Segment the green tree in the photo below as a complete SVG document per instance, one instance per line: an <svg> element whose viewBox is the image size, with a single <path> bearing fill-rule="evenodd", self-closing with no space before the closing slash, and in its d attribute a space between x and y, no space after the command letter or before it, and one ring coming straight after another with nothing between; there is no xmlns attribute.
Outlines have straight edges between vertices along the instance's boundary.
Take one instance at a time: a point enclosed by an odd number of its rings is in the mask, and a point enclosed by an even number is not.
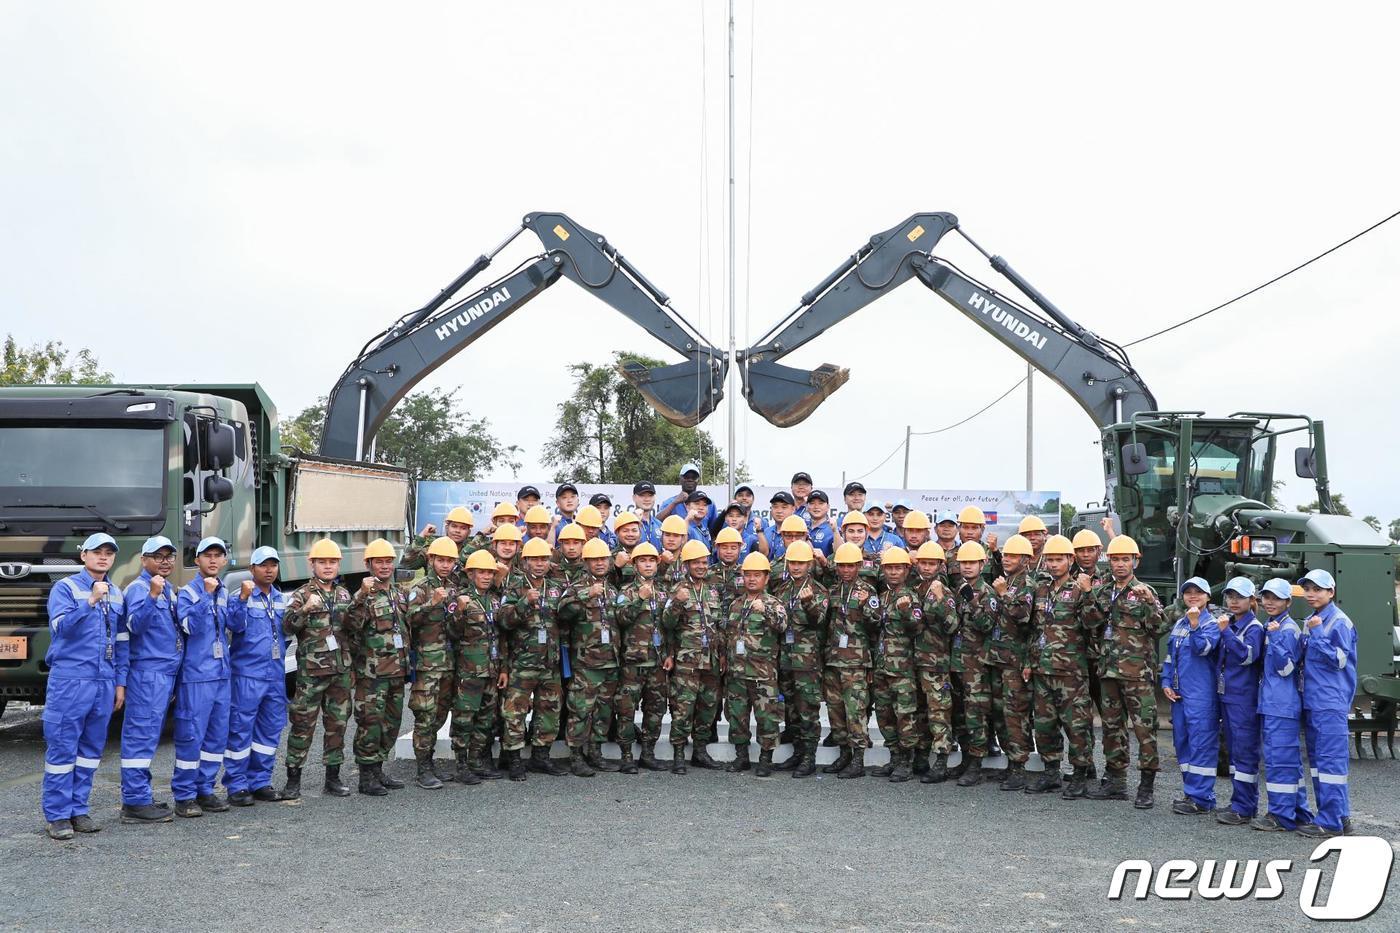
<svg viewBox="0 0 1400 933"><path fill-rule="evenodd" d="M1371 515L1367 515L1362 517L1363 522L1374 529L1378 533L1382 533L1383 530L1381 522L1378 517Z"/></svg>
<svg viewBox="0 0 1400 933"><path fill-rule="evenodd" d="M61 341L51 341L26 347L20 347L12 335L7 333L0 356L0 385L13 386L44 384L107 384L113 381L113 374L100 369L97 359L89 349L83 348L74 353L65 348Z"/></svg>
<svg viewBox="0 0 1400 933"><path fill-rule="evenodd" d="M1391 541L1396 543L1400 543L1400 518L1392 520L1389 524L1388 529L1388 535Z"/></svg>
<svg viewBox="0 0 1400 933"><path fill-rule="evenodd" d="M630 483L646 479L658 482L674 482L683 463L694 462L702 466L702 483L718 483L726 480L728 465L708 431L675 426L656 413L641 394L621 377L616 365L633 360L649 367L664 365L659 360L621 351L614 353L613 365L578 363L569 365L576 385L570 397L559 404L555 428L543 454L543 462L555 468L554 481L582 483ZM747 476L746 463L736 468L736 475Z"/></svg>
<svg viewBox="0 0 1400 933"><path fill-rule="evenodd" d="M1345 502L1343 494L1334 492L1331 496L1332 508L1332 514L1351 516L1353 512ZM1297 511L1305 513L1316 513L1322 511L1318 499L1307 504L1297 506Z"/></svg>
<svg viewBox="0 0 1400 933"><path fill-rule="evenodd" d="M414 479L459 480L476 481L499 463L512 473L519 471L518 446L504 444L492 433L487 418L473 419L457 399L458 388L452 390L436 389L408 394L395 408L375 436L377 459L406 467ZM318 447L326 410L325 398L282 423L282 444L313 453Z"/></svg>
<svg viewBox="0 0 1400 933"><path fill-rule="evenodd" d="M1060 534L1066 534L1072 523L1077 513L1077 509L1071 504L1067 502L1061 502L1060 507Z"/></svg>

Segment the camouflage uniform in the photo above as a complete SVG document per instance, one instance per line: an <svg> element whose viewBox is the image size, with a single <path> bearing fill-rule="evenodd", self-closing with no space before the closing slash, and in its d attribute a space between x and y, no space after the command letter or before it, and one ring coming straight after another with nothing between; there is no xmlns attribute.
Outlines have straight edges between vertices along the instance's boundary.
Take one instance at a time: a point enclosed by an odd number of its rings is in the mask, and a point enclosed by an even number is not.
<svg viewBox="0 0 1400 933"><path fill-rule="evenodd" d="M409 707L414 716L413 743L416 756L431 758L436 745L436 735L448 717L455 691L453 651L447 618L447 608L457 597L457 587L439 578L430 567L427 575L410 590L408 620L411 646L415 659L414 677L409 696ZM446 590L446 599L435 605L431 604L432 592L440 586Z"/></svg>
<svg viewBox="0 0 1400 933"><path fill-rule="evenodd" d="M784 703L785 723L798 733L799 742L814 749L821 738L820 709L822 698L822 642L829 605L827 591L809 575L800 582L790 578L781 582L772 594L786 606L788 623L781 649L779 684ZM804 586L812 591L806 600L799 598Z"/></svg>
<svg viewBox="0 0 1400 933"><path fill-rule="evenodd" d="M380 584L368 595L362 590L356 592L346 618L346 626L355 668L354 704L356 724L354 754L357 765L384 764L396 738L403 712L404 682L407 671L407 594L404 588L391 583Z"/></svg>
<svg viewBox="0 0 1400 933"><path fill-rule="evenodd" d="M920 704L927 723L927 737L920 747L930 747L935 754L946 755L951 752L953 689L950 673L952 664L951 637L959 622L954 594L943 579L944 593L942 600L936 599L931 580L924 590L922 611L913 646Z"/></svg>
<svg viewBox="0 0 1400 933"><path fill-rule="evenodd" d="M618 722L617 735L625 756L630 755L633 742L638 741L635 719L639 704L643 714L640 742L644 750L653 747L658 739L666 710L669 693L667 675L661 666L666 654L661 619L666 597L658 583L634 576L632 582L622 589L623 604L619 616L623 649L623 664L613 710ZM641 586L649 582L653 593L646 599L640 593ZM594 740L600 742L604 739L595 727Z"/></svg>
<svg viewBox="0 0 1400 933"><path fill-rule="evenodd" d="M427 569L429 565L427 549L435 538L430 536L414 535L404 551L400 566L404 570L414 570ZM466 559L474 552L487 546L480 541L481 535L469 535L459 546L459 558L453 569L452 574L460 574ZM489 537L485 543L489 544Z"/></svg>
<svg viewBox="0 0 1400 933"><path fill-rule="evenodd" d="M323 763L328 767L339 767L344 761L344 735L351 712L351 659L346 628L346 616L351 604L351 596L344 587L335 584L328 592L312 581L295 590L288 599L283 625L285 633L296 636L298 667L295 692L291 705L286 765L292 768L303 767L315 730L317 714L321 712L324 731L323 744ZM306 610L306 603L313 593L319 598L320 604L315 610Z"/></svg>
<svg viewBox="0 0 1400 933"><path fill-rule="evenodd" d="M990 681L985 647L987 637L995 626L1000 612L999 600L993 588L981 577L971 584L960 578L956 586L958 625L953 637L953 652L955 668L961 671L965 717L964 724L968 741L964 753L979 759L987 754L987 719L990 709Z"/></svg>
<svg viewBox="0 0 1400 933"><path fill-rule="evenodd" d="M870 744L868 731L869 675L872 665L867 619L878 614L879 600L869 580L859 577L850 584L838 582L830 591L825 646L823 685L831 731L838 745L854 749L866 749Z"/></svg>
<svg viewBox="0 0 1400 933"><path fill-rule="evenodd" d="M1093 713L1087 689L1088 668L1085 635L1080 617L1081 595L1072 574L1059 583L1040 581L1036 591L1035 625L1028 647L1027 665L1034 670L1035 718L1036 745L1048 771L1058 769L1067 738L1071 765L1087 769L1092 762Z"/></svg>
<svg viewBox="0 0 1400 933"><path fill-rule="evenodd" d="M1090 643L1098 647L1098 668L1103 694L1103 724L1106 770L1118 772L1126 770L1128 763L1127 729L1131 727L1139 742L1139 770L1150 773L1159 770L1155 732L1157 724L1154 681L1156 644L1167 625L1165 614L1154 591L1141 595L1133 590L1140 582L1133 576L1120 587L1114 580L1094 590L1084 607L1084 621L1091 634Z"/></svg>
<svg viewBox="0 0 1400 933"><path fill-rule="evenodd" d="M730 611L734 602L743 592L742 574L738 564L725 564L721 562L712 565L707 577L708 583L716 589L719 597L719 613L715 620L719 666L716 681L716 700L714 714L709 722L697 723L695 734L697 744L706 744L718 740L717 726L725 705L723 701L727 695L729 670Z"/></svg>
<svg viewBox="0 0 1400 933"><path fill-rule="evenodd" d="M1000 612L986 643L992 721L999 724L1000 743L1011 765L1024 765L1028 759L1033 740L1031 722L1032 686L1022 678L1022 670L1026 665L1027 643L1033 623L1032 615L1037 580L1024 570L1007 578L1007 590L1000 600Z"/></svg>
<svg viewBox="0 0 1400 933"><path fill-rule="evenodd" d="M523 574L509 579L499 615L500 626L506 635L508 660L508 684L502 703L504 716L503 751L518 751L524 748L526 739L526 718L532 714L530 729L532 747L548 749L558 736L563 698L560 674L561 627L567 628L570 623L560 621L579 609L572 589L562 575L550 574L533 583ZM531 587L539 591L539 602L532 606L524 596Z"/></svg>
<svg viewBox="0 0 1400 933"><path fill-rule="evenodd" d="M788 625L787 613L780 601L768 593L755 598L746 592L732 603L729 615L728 680L726 691L726 717L730 727L729 736L731 743L746 750L751 740L750 712L756 720L759 744L763 751L770 752L777 747L782 713L778 692L778 667L780 644ZM751 605L756 598L762 598L763 607L761 611Z"/></svg>
<svg viewBox="0 0 1400 933"><path fill-rule="evenodd" d="M464 757L474 759L488 752L496 716L497 678L502 666L500 638L497 619L502 599L494 587L482 592L470 583L459 595L468 599L467 607L449 612L448 625L454 642L455 686L450 734L453 753L460 761Z"/></svg>
<svg viewBox="0 0 1400 933"><path fill-rule="evenodd" d="M719 590L707 582L688 579L684 587L689 598L683 602L676 598L676 590L672 590L662 617L668 640L668 649L674 660L671 682L672 716L670 738L673 748L680 750L694 734L698 744L703 737L703 730L713 721L719 700L721 603Z"/></svg>
<svg viewBox="0 0 1400 933"><path fill-rule="evenodd" d="M603 578L590 578L576 586L577 597L582 606L582 617L574 622L571 641L573 675L567 700L569 719L566 738L570 750L585 749L590 742L595 718L601 710L610 710L618 683L618 652L619 642L618 613L623 596ZM604 588L599 596L588 596L588 589L596 583Z"/></svg>
<svg viewBox="0 0 1400 933"><path fill-rule="evenodd" d="M914 639L922 623L923 611L917 593L905 583L880 596L880 612L881 624L875 659L875 685L874 706L876 718L886 747L894 756L902 753L912 755L921 744L921 736L925 730L919 721L914 665Z"/></svg>

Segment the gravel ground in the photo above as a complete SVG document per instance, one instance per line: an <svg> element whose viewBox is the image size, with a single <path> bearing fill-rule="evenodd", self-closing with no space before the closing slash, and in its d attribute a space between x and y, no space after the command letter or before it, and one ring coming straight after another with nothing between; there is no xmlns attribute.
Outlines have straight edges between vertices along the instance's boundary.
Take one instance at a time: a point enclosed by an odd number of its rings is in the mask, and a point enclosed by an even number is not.
<svg viewBox="0 0 1400 933"><path fill-rule="evenodd" d="M1313 842L1290 834L1266 834L1173 815L1166 806L1179 790L1167 731L1162 734L1164 766L1156 809L1003 793L992 784L969 789L823 777L801 781L691 770L691 774L600 775L590 780L533 776L524 785L503 781L431 792L411 787L385 798L321 798L316 750L308 765L305 798L155 826L120 826L116 744L110 743L96 780L92 810L105 831L61 844L44 838L38 804L43 745L38 711L18 706L0 718L0 846L7 880L0 897L0 926L48 929L500 929L583 928L718 930L747 929L1186 929L1275 930L1305 923L1297 898ZM1127 858L1183 858L1293 859L1278 900L1109 902L1106 895L1114 866ZM1352 760L1356 833L1400 840L1400 761ZM1386 900L1360 929L1400 929L1400 882L1392 871ZM174 751L167 737L156 759L157 796L167 798ZM391 766L407 777L410 762Z"/></svg>

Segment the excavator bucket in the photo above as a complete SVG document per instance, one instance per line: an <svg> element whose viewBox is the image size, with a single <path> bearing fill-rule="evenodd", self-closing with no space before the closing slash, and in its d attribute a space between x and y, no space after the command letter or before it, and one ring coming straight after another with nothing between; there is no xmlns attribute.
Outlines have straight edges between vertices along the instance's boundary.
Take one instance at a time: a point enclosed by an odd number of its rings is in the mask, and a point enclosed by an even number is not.
<svg viewBox="0 0 1400 933"><path fill-rule="evenodd" d="M744 392L750 408L777 427L790 427L804 420L829 396L848 381L850 370L826 363L814 370L802 370L769 361L751 362L744 370Z"/></svg>
<svg viewBox="0 0 1400 933"><path fill-rule="evenodd" d="M683 427L694 427L714 410L722 399L728 364L727 360L699 355L686 362L649 369L634 360L623 361L618 368L622 376L641 393L650 405L670 423Z"/></svg>

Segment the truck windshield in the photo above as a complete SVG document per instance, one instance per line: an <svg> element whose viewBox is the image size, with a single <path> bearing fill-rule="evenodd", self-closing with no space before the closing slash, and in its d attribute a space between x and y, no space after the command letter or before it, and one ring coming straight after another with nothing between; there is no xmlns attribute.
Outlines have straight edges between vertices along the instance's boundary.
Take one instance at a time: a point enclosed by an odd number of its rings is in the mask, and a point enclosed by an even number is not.
<svg viewBox="0 0 1400 933"><path fill-rule="evenodd" d="M1199 441L1193 441L1191 470L1196 476L1198 494L1244 495L1243 482L1245 478L1241 467L1250 443L1249 436L1238 434L1224 434L1212 431Z"/></svg>
<svg viewBox="0 0 1400 933"><path fill-rule="evenodd" d="M69 424L43 425L0 425L0 520L22 518L89 522L94 511L115 519L156 517L162 512L165 465L165 433L162 426L102 426Z"/></svg>

